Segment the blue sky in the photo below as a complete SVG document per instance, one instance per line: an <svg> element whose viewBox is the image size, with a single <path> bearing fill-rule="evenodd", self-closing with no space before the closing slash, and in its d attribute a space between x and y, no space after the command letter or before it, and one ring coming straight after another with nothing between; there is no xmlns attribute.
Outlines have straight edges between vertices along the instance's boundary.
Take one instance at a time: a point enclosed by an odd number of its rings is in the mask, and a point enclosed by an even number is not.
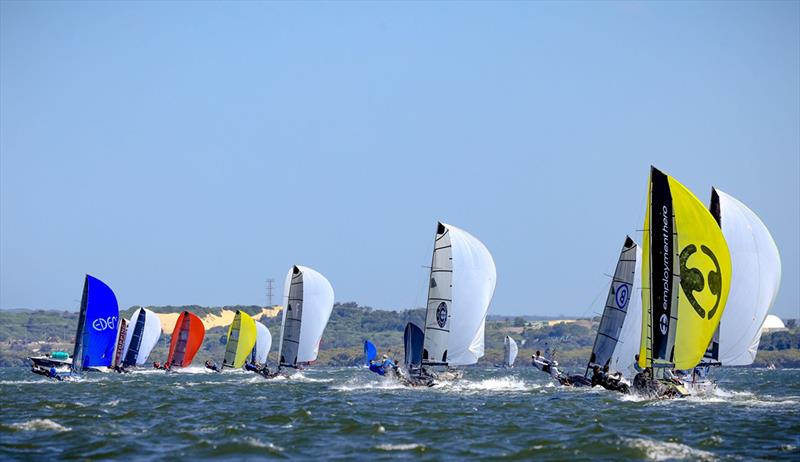
<svg viewBox="0 0 800 462"><path fill-rule="evenodd" d="M587 315L601 311L608 280L627 232L640 242L649 167L652 163L677 178L707 202L712 184L747 203L768 224L783 258L783 281L773 312L783 317L800 317L800 2L621 3L469 2L410 3L0 2L0 308L76 308L85 272L107 281L124 307L136 304L266 304L265 279L274 277L279 294L285 272L295 263L318 269L332 281L337 299L392 309L424 305L426 273L437 219L465 228L485 243L496 259L498 280L492 314Z"/></svg>

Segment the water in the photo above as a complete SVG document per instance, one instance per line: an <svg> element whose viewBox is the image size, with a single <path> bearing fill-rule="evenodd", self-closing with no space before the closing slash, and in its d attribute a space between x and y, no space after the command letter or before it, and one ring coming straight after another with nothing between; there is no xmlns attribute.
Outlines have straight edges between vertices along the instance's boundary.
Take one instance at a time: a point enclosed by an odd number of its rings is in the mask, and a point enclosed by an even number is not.
<svg viewBox="0 0 800 462"><path fill-rule="evenodd" d="M513 370L469 368L462 382L428 389L408 389L366 371L352 368L312 368L287 379L267 380L245 372L214 374L195 367L175 375L150 370L126 375L94 373L78 383L57 383L18 368L0 370L0 459L100 458L160 460L169 455L184 458L374 460L396 459L603 460L800 460L800 370L725 369L716 371L720 388L710 397L668 401L648 401L599 389L568 389L555 387L542 372L526 367Z"/></svg>

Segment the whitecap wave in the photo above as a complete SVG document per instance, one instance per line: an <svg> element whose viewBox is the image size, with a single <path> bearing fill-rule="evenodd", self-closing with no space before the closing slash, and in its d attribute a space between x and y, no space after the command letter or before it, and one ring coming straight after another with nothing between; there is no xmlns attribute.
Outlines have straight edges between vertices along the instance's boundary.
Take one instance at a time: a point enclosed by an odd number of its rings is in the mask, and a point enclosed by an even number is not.
<svg viewBox="0 0 800 462"><path fill-rule="evenodd" d="M419 449L421 450L425 450L425 446L421 444L413 443L411 444L382 444L375 446L376 449L384 451L407 451Z"/></svg>
<svg viewBox="0 0 800 462"><path fill-rule="evenodd" d="M15 423L9 425L14 429L22 431L51 431L62 432L71 431L71 428L63 426L52 420L48 419L34 419L23 422Z"/></svg>
<svg viewBox="0 0 800 462"><path fill-rule="evenodd" d="M334 390L348 392L354 391L373 390L377 389L381 390L404 389L409 388L394 379L384 377L382 378L379 377L372 380L366 380L362 378L353 378L341 384L336 385L331 388Z"/></svg>
<svg viewBox="0 0 800 462"><path fill-rule="evenodd" d="M664 442L643 438L632 438L634 439L623 438L623 441L630 447L641 450L645 453L645 457L649 460L663 461L670 460L698 460L707 461L716 460L716 456L712 453L694 448L684 444L671 442Z"/></svg>
<svg viewBox="0 0 800 462"><path fill-rule="evenodd" d="M176 368L171 370L172 373L183 374L212 374L216 372L203 366L190 366L183 368Z"/></svg>
<svg viewBox="0 0 800 462"><path fill-rule="evenodd" d="M468 392L473 391L478 392L483 391L506 392L514 392L531 391L542 387L538 384L529 384L517 378L508 376L499 378L491 378L477 381L461 380L450 382L445 382L435 388L448 389L459 392Z"/></svg>

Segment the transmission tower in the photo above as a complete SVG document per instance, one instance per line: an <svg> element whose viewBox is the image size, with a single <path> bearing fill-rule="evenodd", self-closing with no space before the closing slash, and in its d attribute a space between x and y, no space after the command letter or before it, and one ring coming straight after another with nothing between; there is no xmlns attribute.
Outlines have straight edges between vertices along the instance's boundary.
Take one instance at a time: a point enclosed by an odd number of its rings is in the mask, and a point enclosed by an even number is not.
<svg viewBox="0 0 800 462"><path fill-rule="evenodd" d="M267 290L268 306L274 306L273 303L273 287L274 279L270 278L266 280L267 284Z"/></svg>

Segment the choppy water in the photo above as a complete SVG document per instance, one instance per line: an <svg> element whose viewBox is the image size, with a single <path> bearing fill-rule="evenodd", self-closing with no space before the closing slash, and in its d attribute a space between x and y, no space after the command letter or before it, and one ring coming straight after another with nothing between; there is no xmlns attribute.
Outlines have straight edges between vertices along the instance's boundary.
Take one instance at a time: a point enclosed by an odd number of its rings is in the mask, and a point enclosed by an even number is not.
<svg viewBox="0 0 800 462"><path fill-rule="evenodd" d="M526 367L508 371L500 369L468 369L463 380L455 384L427 389L406 389L363 369L312 368L287 379L268 380L243 372L212 374L198 368L171 375L151 370L126 375L93 373L78 383L59 383L35 376L24 369L0 369L0 459L100 458L158 460L166 457L248 459L273 458L344 460L416 459L599 460L692 460L767 459L800 460L800 370L718 369L719 389L710 397L668 401L649 401L600 390L555 388L544 374Z"/></svg>

